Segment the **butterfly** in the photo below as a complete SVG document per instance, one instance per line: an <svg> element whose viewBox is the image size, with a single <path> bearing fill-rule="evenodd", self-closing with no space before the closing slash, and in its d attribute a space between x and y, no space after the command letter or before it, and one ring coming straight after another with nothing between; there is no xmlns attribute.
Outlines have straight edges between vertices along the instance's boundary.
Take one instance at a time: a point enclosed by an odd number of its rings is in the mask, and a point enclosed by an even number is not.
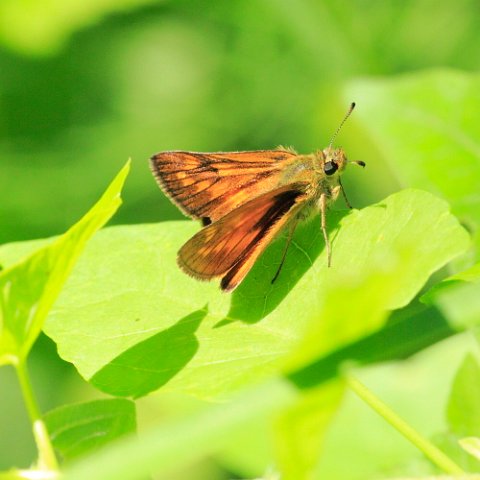
<svg viewBox="0 0 480 480"><path fill-rule="evenodd" d="M349 161L341 148L332 148L333 141L355 106L353 102L334 135L328 147L311 154L302 155L289 148L265 150L206 153L183 151L164 151L151 156L150 163L152 172L162 190L184 214L202 222L203 228L180 248L177 259L179 267L194 278L208 280L219 277L221 289L228 292L236 288L245 277L257 259L281 230L288 229L287 240L279 266L272 282L278 277L298 221L309 216L311 211L320 210L321 226L327 253L327 264L331 265L331 248L326 227L327 206L342 193L347 205L351 208L341 182L341 175L349 162L365 167L364 161Z"/></svg>

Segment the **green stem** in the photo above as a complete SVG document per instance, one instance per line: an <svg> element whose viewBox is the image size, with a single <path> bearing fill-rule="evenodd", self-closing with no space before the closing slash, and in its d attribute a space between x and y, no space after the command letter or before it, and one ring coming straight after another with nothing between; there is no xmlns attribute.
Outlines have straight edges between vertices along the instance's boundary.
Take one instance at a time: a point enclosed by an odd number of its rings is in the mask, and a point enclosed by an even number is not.
<svg viewBox="0 0 480 480"><path fill-rule="evenodd" d="M349 387L363 400L389 423L408 440L424 453L425 456L446 473L455 475L461 475L466 473L455 462L410 426L376 396L364 385L351 375L347 373L345 378Z"/></svg>
<svg viewBox="0 0 480 480"><path fill-rule="evenodd" d="M16 370L27 410L32 424L33 433L39 454L39 469L58 470L58 463L44 422L35 398L28 373L25 362L21 361L16 366Z"/></svg>

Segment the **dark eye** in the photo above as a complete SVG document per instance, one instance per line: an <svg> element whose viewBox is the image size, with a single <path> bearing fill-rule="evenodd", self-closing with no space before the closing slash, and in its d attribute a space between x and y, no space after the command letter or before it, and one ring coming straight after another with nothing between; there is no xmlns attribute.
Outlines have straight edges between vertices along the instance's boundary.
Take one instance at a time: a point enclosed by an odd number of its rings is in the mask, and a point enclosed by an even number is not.
<svg viewBox="0 0 480 480"><path fill-rule="evenodd" d="M329 176L334 174L338 169L338 165L333 161L329 161L325 163L323 169L324 169L324 173Z"/></svg>

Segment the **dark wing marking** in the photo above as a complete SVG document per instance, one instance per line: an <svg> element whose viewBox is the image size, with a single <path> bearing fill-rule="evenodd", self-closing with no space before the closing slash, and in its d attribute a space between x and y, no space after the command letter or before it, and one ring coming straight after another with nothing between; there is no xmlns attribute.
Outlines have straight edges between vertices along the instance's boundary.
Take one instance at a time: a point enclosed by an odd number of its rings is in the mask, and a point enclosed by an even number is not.
<svg viewBox="0 0 480 480"><path fill-rule="evenodd" d="M187 273L196 278L207 280L222 275L221 288L226 291L233 290L247 274L255 261L274 237L291 218L294 209L299 209L309 197L307 191L308 183L298 182L278 188L257 197L231 212L219 220L204 228L193 237L180 249L177 260L180 267Z"/></svg>
<svg viewBox="0 0 480 480"><path fill-rule="evenodd" d="M203 153L179 151L162 152L155 155L150 159L151 169L157 181L166 194L175 202L184 213L194 218L207 217L213 222L255 197L277 186L283 169L290 162L298 155L292 151L282 150L261 150L257 151L218 153Z"/></svg>

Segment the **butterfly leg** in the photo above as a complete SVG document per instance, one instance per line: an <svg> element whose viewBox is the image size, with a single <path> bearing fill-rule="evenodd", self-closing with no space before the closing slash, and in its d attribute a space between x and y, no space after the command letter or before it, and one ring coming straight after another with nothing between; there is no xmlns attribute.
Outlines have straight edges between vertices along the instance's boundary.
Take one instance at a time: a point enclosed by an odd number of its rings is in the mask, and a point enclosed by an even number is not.
<svg viewBox="0 0 480 480"><path fill-rule="evenodd" d="M340 177L339 176L338 180L342 193L343 196L346 204L349 209L351 209L353 208L348 199L345 192L343 185L342 185Z"/></svg>
<svg viewBox="0 0 480 480"><path fill-rule="evenodd" d="M292 220L290 224L287 240L284 249L279 266L274 276L271 281L271 285L275 282L279 275L283 266L289 246L292 240L295 229L298 223L299 218L298 216Z"/></svg>
<svg viewBox="0 0 480 480"><path fill-rule="evenodd" d="M326 249L327 255L327 266L330 267L331 265L331 249L329 240L326 228L326 221L327 201L327 197L325 193L320 196L320 205L321 223L321 227L325 242Z"/></svg>

